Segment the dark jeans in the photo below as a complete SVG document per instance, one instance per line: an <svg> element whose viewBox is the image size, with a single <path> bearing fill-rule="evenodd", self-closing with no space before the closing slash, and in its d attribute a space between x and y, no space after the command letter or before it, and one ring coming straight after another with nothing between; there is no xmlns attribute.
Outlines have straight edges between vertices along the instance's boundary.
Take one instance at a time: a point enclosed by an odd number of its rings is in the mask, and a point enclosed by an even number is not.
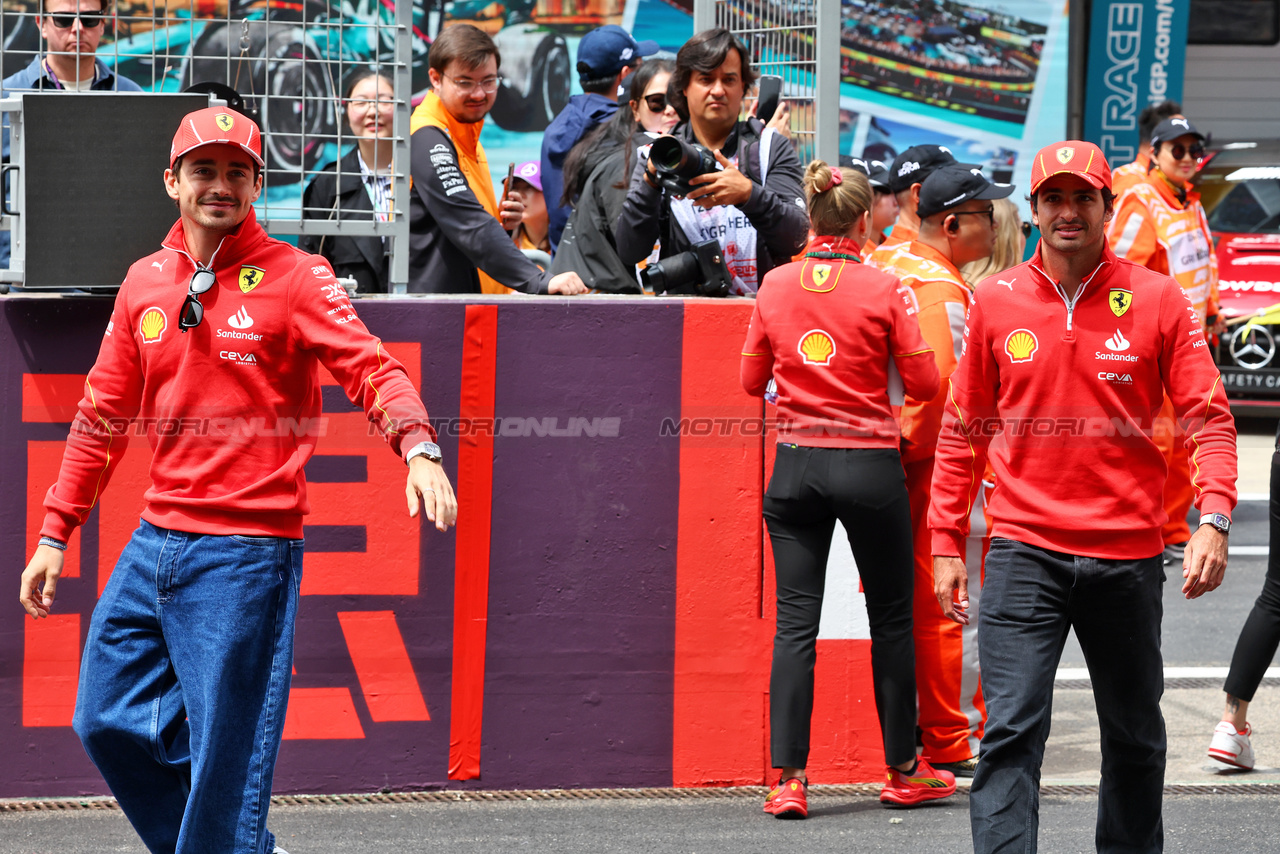
<svg viewBox="0 0 1280 854"><path fill-rule="evenodd" d="M762 504L771 541L777 578L777 621L770 687L771 753L774 767L806 767L809 755L817 639L829 550L837 518L848 535L864 591L869 619L874 693L887 764L900 764L914 759L916 723L914 653L912 634L912 545L910 512L901 459L896 449L836 449L779 445L776 465Z"/></svg>
<svg viewBox="0 0 1280 854"><path fill-rule="evenodd" d="M1160 852L1163 844L1161 807L1166 747L1165 727L1159 704L1163 689L1161 634L1163 568L1161 555L1139 560L1102 560L1050 551L995 537L988 552L979 619L979 655L988 719L969 802L975 853L1037 851L1040 770L1050 726L1054 679L1068 631L1074 627L1089 669L1101 731L1102 768L1095 842L1098 852Z"/></svg>
<svg viewBox="0 0 1280 854"><path fill-rule="evenodd" d="M270 854L275 840L266 826L275 763L282 734L291 677L293 638L301 572L303 541L263 537L202 535L161 529L143 520L122 554L93 613L85 645L74 722L75 731L149 851L158 854Z"/></svg>
<svg viewBox="0 0 1280 854"><path fill-rule="evenodd" d="M1273 454L1270 487L1270 540L1272 544L1263 588L1252 609L1239 636L1224 689L1231 696L1246 701L1251 701L1280 644L1280 549L1275 548L1280 542L1280 496L1277 489L1280 485L1280 449Z"/></svg>

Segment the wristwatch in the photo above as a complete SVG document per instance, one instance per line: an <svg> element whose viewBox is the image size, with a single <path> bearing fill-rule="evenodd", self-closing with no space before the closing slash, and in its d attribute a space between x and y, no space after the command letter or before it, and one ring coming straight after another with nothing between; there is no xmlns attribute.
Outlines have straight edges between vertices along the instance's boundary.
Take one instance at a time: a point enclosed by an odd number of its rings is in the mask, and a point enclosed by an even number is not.
<svg viewBox="0 0 1280 854"><path fill-rule="evenodd" d="M407 454L405 458L406 465L414 458L418 456L424 456L428 461L439 463L442 461L442 453L440 448L436 443L425 441L414 446Z"/></svg>
<svg viewBox="0 0 1280 854"><path fill-rule="evenodd" d="M1224 535L1228 535L1231 527L1231 520L1227 515L1220 513L1202 514L1199 523L1201 525L1210 525Z"/></svg>

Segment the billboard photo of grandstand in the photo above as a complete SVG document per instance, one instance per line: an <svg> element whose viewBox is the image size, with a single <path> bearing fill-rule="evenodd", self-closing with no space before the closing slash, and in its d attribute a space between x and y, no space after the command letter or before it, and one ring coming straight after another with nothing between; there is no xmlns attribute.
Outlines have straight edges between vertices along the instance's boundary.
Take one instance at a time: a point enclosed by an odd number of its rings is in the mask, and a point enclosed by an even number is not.
<svg viewBox="0 0 1280 854"><path fill-rule="evenodd" d="M955 118L973 116L1021 125L1026 122L1048 30L1047 21L1028 20L1025 16L1044 7L1040 2L968 3L945 0L846 0L842 5L841 82L872 92L953 112Z"/></svg>

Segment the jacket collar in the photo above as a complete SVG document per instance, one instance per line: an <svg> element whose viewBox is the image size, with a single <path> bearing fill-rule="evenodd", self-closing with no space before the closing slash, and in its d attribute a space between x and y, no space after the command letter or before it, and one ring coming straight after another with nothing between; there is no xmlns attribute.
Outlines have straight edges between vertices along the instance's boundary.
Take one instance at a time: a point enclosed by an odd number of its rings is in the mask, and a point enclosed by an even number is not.
<svg viewBox="0 0 1280 854"><path fill-rule="evenodd" d="M37 55L25 68L6 79L4 88L16 90L31 89L60 89L64 87L52 77L45 64L45 55ZM95 58L94 63L95 71L91 89L97 90L114 88L115 75L101 59Z"/></svg>
<svg viewBox="0 0 1280 854"><path fill-rule="evenodd" d="M476 159L481 133L485 120L473 123L463 123L458 121L449 113L436 93L431 90L415 110L415 117L420 116L424 123L437 126L446 131L458 152L472 160Z"/></svg>
<svg viewBox="0 0 1280 854"><path fill-rule="evenodd" d="M265 242L267 234L257 222L255 209L251 207L248 216L236 229L224 236L211 260L210 268L217 273L236 266ZM198 266L194 255L187 250L182 220L178 219L161 245L165 248L178 252L191 262L193 269Z"/></svg>
<svg viewBox="0 0 1280 854"><path fill-rule="evenodd" d="M1087 290L1089 285L1097 278L1100 282L1105 282L1117 267L1118 259L1108 244L1104 242L1101 256L1098 265L1083 278L1081 287L1082 291ZM1039 243L1033 256L1026 264L1036 275L1040 282L1056 290L1058 283L1046 271L1042 257L1043 242Z"/></svg>
<svg viewBox="0 0 1280 854"><path fill-rule="evenodd" d="M1176 188L1158 167L1153 166L1148 174L1148 182L1153 186L1164 201L1171 206L1181 210L1185 209L1199 200L1199 195L1188 185L1183 188Z"/></svg>
<svg viewBox="0 0 1280 854"><path fill-rule="evenodd" d="M861 260L862 246L849 238L823 235L814 237L803 252L806 257L823 258L840 258Z"/></svg>
<svg viewBox="0 0 1280 854"><path fill-rule="evenodd" d="M964 284L967 289L972 290L961 273L952 260L927 244L920 241L917 236L911 243L908 251L912 254L940 265L952 273L956 280Z"/></svg>

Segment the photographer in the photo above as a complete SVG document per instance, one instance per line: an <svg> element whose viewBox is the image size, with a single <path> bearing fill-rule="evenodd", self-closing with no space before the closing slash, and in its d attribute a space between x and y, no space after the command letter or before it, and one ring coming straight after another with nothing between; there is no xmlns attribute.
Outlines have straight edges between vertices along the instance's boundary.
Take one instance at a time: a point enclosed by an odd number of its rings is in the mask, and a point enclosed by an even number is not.
<svg viewBox="0 0 1280 854"><path fill-rule="evenodd" d="M808 228L803 196L801 164L787 140L752 116L739 121L743 98L756 80L745 47L728 31L719 27L696 35L679 50L668 94L682 120L669 135L659 139L639 158L615 229L618 255L627 266L647 258L660 240L659 259L673 258L711 240L718 243L732 280L731 294L755 293L765 272L790 260L805 244ZM665 286L674 292L698 292L699 281L668 281Z"/></svg>

